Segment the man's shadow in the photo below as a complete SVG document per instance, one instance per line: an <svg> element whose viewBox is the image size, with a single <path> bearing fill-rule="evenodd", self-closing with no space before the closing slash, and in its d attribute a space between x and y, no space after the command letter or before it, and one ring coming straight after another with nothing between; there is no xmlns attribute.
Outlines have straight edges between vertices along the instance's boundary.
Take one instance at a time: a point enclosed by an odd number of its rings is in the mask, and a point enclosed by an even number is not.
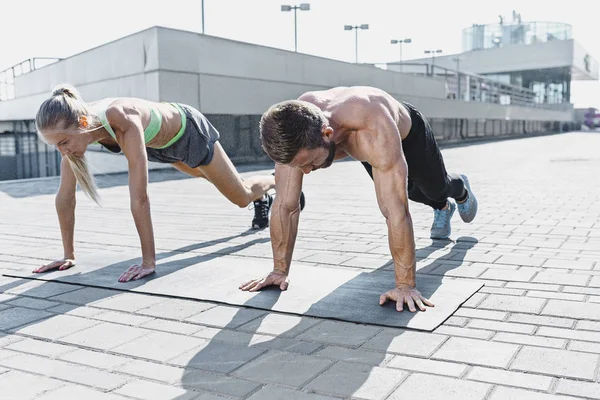
<svg viewBox="0 0 600 400"><path fill-rule="evenodd" d="M302 341L293 339L321 321L311 318L301 318L299 325L268 340L269 335L261 335L262 340L252 340L259 331L260 324L270 315L267 311L255 309L271 308L285 294L276 289L268 289L258 293L244 304L245 308L239 308L229 323L195 354L189 355L189 359L184 366L185 370L181 382L183 388L189 390L213 390L221 393L231 390L226 383L238 375L242 366L250 362L257 363L264 362L281 354L289 358L285 364L293 364L292 357L304 354L314 353L320 350L312 346L310 341ZM374 340L353 347L372 352L368 364L363 364L360 372L335 369L335 374L344 378L344 393L354 393L366 382L373 368L385 361L385 351L393 351L392 344L402 340L402 336L411 331L405 329L372 327L378 332ZM361 274L341 286L310 307L306 314L310 314L323 309L323 305L342 304L347 298L348 292L365 285L368 281L369 275L374 272L389 270L390 266L386 263L375 271ZM470 238L459 238L449 253L432 262L441 262L448 259L453 260L450 270L461 265L468 250L474 246L477 241ZM204 261L218 257L218 255L199 255L162 264L166 275L192 265L198 266ZM230 240L233 236L206 243L192 245L160 254L158 259L165 259L169 257ZM45 298L53 289L51 281L19 294L27 296ZM434 241L428 246L417 251L419 258L427 258L436 251L447 247L451 242ZM29 325L34 325L59 314L51 314L20 325L17 329L0 327L0 337ZM270 240L265 238L224 249L226 253L245 248L257 242ZM231 333L242 326L241 330L245 332L244 338L233 343L229 342ZM116 292L99 291L95 297L87 299L87 304L111 296ZM437 289L442 282L442 276L428 276L428 286L434 282ZM14 282L0 286L0 291L5 291L22 283ZM80 275L96 279L99 275L99 270ZM114 264L120 267L128 266L134 259ZM272 349L288 351L283 353L274 353ZM86 304L72 305L72 309L78 308ZM250 380L243 371L239 376ZM374 295L371 301L378 302L378 296ZM253 370L260 369L260 363L257 367L248 366ZM79 290L82 286L74 285L73 290ZM428 333L421 333L426 341ZM329 363L325 361L324 368L329 368ZM231 281L232 286L242 283ZM419 278L417 278L417 288L419 288ZM143 281L132 284L141 285ZM404 314L410 312L405 308ZM393 309L394 305L387 306Z"/></svg>
<svg viewBox="0 0 600 400"><path fill-rule="evenodd" d="M206 345L194 355L186 355L188 360L180 385L189 391L198 390L216 391L221 394L229 394L223 383L232 377L247 379L257 379L256 387L260 386L258 382L270 381L289 386L289 380L278 382L276 377L270 377L260 372L268 363L282 363L281 370L274 375L289 373L289 375L304 373L301 365L294 366L293 358L305 354L315 354L328 345L324 342L316 349L308 338L306 342L294 339L322 322L318 319L301 317L298 325L268 340L259 341L251 339L263 334L258 329L269 315L268 311L248 310L254 307L269 308L276 304L279 298L286 295L276 288L260 291L239 309L226 326L210 339ZM375 367L384 363L386 359L386 352L394 352L392 344L402 342L402 335L409 334L411 342L415 340L413 331L401 328L379 327L372 326L373 335L356 346L347 346L371 352L368 364L360 364L360 371L336 366L332 373L337 383L343 382L343 388L318 382L317 387L327 386L333 395L349 397L363 386ZM373 272L361 274L341 286L310 307L305 314L310 315L332 305L356 307L347 303L348 292L369 283L368 275L389 269L388 262ZM454 260L445 273L461 265L468 251L478 242L475 238L461 237L448 253L433 261ZM433 253L448 246L451 241L435 241L428 246L418 250L420 257L426 258ZM427 275L427 285L436 291L442 283L443 276ZM234 344L228 341L235 329L246 334L244 340L239 340ZM332 363L318 361L312 367L317 369L314 373L330 367ZM440 335L424 332L416 334L422 336L423 342L434 337L440 339ZM300 386L306 384L299 375L293 379ZM437 347L437 342L433 341L429 356ZM391 313L395 313L395 304L388 304ZM378 304L378 295L373 295L371 301ZM228 375L213 375L209 378L207 372L219 373ZM248 320L250 311L254 311L255 318ZM287 351L291 353L276 353L273 349ZM414 316L405 305L404 312ZM344 347L343 342L330 345ZM317 389L308 384L308 390ZM398 371L398 380L402 376L402 372ZM336 310L331 310L331 315L335 316ZM417 277L417 289L419 289L419 277ZM182 395L178 400L183 400L186 395ZM395 284L391 281L389 289ZM277 357L286 357L283 361ZM232 285L240 283L232 281ZM272 390L266 387L262 390Z"/></svg>

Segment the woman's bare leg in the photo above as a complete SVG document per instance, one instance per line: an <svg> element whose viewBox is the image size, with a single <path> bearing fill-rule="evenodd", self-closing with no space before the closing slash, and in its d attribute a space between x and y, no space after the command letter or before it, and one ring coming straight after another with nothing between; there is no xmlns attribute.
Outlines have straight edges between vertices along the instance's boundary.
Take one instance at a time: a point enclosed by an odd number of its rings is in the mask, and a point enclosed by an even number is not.
<svg viewBox="0 0 600 400"><path fill-rule="evenodd" d="M207 178L228 200L242 208L247 206L253 201L262 199L265 193L270 190L275 188L275 180L273 175L255 176L244 178L241 177L219 142L216 142L214 146L214 153L213 158L208 165L192 168L182 163L172 164L175 168L191 176Z"/></svg>

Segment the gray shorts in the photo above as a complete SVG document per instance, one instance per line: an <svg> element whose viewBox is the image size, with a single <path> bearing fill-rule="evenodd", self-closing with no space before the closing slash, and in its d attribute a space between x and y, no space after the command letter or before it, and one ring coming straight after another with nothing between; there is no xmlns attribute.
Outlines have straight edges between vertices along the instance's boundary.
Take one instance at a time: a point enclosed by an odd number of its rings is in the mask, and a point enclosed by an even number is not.
<svg viewBox="0 0 600 400"><path fill-rule="evenodd" d="M178 103L178 104L184 111L186 115L186 126L183 135L175 143L164 149L146 148L148 160L161 163L171 163L182 162L193 168L200 166L209 164L212 160L214 153L214 144L220 139L220 134L205 116L201 112L190 106Z"/></svg>

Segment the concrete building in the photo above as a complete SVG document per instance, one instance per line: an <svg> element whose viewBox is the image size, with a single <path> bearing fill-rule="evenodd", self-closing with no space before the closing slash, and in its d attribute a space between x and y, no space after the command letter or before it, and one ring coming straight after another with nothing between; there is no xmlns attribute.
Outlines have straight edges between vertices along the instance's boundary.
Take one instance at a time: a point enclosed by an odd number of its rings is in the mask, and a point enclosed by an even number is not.
<svg viewBox="0 0 600 400"><path fill-rule="evenodd" d="M405 63L395 62L387 64L387 69L409 73L449 77L451 94L466 101L476 101L487 93L484 85L477 85L464 79L460 80L456 79L456 71L463 72L495 80L503 85L510 85L523 88L525 96L536 104L565 110L572 109L570 101L572 80L599 80L599 63L583 47L572 38L572 27L567 24L551 22L522 22L520 16L514 12L512 23L507 23L503 20L498 24L481 25L477 24L463 30L463 54L440 55L436 52L424 58L411 60ZM503 102L509 104L514 100L504 96Z"/></svg>
<svg viewBox="0 0 600 400"><path fill-rule="evenodd" d="M261 114L275 102L298 97L302 92L339 86L368 85L382 88L396 97L414 103L431 120L439 140L461 140L471 137L528 133L560 129L572 120L572 110L551 108L524 100L519 103L504 104L490 97L468 102L449 97L447 81L439 76L422 76L386 70L368 65L359 65L157 26L39 68L31 67L22 75L8 69L0 79L0 133L0 158L5 157L0 172L0 179L8 179L56 174L57 169L40 162L27 168L18 167L28 152L42 151L43 145L38 142L20 149L15 136L36 138L32 121L39 104L48 96L55 85L64 82L76 85L87 102L106 97L133 96L158 101L177 101L196 107L206 115L221 133L223 146L236 164L268 160L259 144L258 125ZM522 89L510 86L507 91L516 97ZM12 139L15 144L2 146L2 136L7 143ZM473 77L491 85L495 85L494 81Z"/></svg>

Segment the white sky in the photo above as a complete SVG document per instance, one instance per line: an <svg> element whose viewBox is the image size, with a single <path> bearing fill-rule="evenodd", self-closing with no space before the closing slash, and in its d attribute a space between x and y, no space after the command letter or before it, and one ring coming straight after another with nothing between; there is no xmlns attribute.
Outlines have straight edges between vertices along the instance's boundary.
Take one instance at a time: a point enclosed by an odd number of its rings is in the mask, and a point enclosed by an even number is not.
<svg viewBox="0 0 600 400"><path fill-rule="evenodd" d="M474 23L496 23L500 13L510 22L513 8L520 13L524 21L547 21L564 22L573 25L573 37L595 58L600 60L600 26L597 12L593 11L593 1L575 0L556 2L537 0L507 0L495 2L487 0L425 0L421 1L377 0L301 0L291 3L286 0L205 0L206 34L279 48L293 50L294 42L293 12L280 12L280 4L311 3L311 11L298 11L298 52L354 62L354 31L343 31L343 25L370 24L370 30L359 32L359 62L384 62L397 60L399 48L388 43L390 39L410 37L414 43L403 46L404 59L423 57L423 50L429 48L443 49L446 54L462 52L462 29L469 27ZM156 2L150 0L5 0L0 8L0 71L30 57L67 57L74 54L155 25L201 32L201 0L172 0ZM573 82L572 89L572 101L577 107L592 106L600 108L600 82Z"/></svg>

